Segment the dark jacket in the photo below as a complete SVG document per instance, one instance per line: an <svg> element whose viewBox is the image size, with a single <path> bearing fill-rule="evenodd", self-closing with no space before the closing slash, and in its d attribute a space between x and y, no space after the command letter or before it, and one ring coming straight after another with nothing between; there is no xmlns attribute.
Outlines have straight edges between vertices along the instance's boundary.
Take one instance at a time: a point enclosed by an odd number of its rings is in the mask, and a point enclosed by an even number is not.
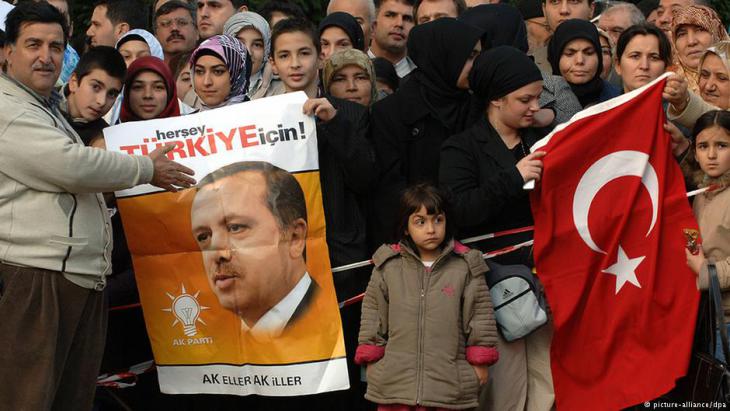
<svg viewBox="0 0 730 411"><path fill-rule="evenodd" d="M460 239L514 228L519 228L532 225L533 221L529 202L528 191L523 190L524 180L515 166L518 161L486 119L482 119L469 129L448 139L441 147L440 184L450 190L453 196L455 221ZM532 233L528 232L469 245L484 251L488 251L525 241L532 238ZM496 259L502 263L511 264L518 263L530 265L530 248L525 248ZM543 129L522 129L522 137L526 152L544 134Z"/></svg>
<svg viewBox="0 0 730 411"><path fill-rule="evenodd" d="M372 146L367 138L368 128L368 111L364 106L344 100L328 96L326 97L337 110L337 115L327 123L317 121L317 128L321 189L326 223L326 233L331 265L335 267L355 262L369 259L370 254L367 245L365 213L361 203L377 174L377 166ZM353 273L339 273L334 275L338 296L343 293L348 295L355 291L345 291L347 280ZM364 277L360 288L364 289L368 280Z"/></svg>
<svg viewBox="0 0 730 411"><path fill-rule="evenodd" d="M601 103L609 100L613 98L617 97L622 94L622 91L614 85L607 81L603 80L603 87L598 100L596 103Z"/></svg>
<svg viewBox="0 0 730 411"><path fill-rule="evenodd" d="M408 186L420 182L438 182L439 148L448 137L463 130L463 126L456 130L449 130L430 113L420 91L419 82L409 78L396 93L378 102L372 107L371 136L380 168L380 177L373 196L372 236L375 247L386 242L394 242L392 230L394 226L401 192Z"/></svg>

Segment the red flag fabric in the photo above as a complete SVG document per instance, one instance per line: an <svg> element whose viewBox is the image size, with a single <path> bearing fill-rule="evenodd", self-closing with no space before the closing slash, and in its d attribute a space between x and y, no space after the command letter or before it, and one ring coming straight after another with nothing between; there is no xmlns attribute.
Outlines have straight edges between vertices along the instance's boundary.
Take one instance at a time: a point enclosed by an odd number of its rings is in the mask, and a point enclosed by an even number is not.
<svg viewBox="0 0 730 411"><path fill-rule="evenodd" d="M677 379L686 373L690 356L699 297L694 274L686 265L684 229L698 229L687 199L682 173L671 153L670 136L662 129L665 121L661 96L666 78L662 77L650 85L579 113L569 122L538 143L546 154L541 182L531 195L535 224L534 239L536 268L553 314L554 332L551 348L551 365L558 410L616 410L656 398L672 389Z"/></svg>

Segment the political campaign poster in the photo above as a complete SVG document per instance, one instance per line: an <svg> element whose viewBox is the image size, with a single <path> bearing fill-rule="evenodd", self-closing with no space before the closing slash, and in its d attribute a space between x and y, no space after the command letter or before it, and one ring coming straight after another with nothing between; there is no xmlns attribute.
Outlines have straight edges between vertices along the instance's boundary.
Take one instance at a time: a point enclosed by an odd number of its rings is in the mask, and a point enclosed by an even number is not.
<svg viewBox="0 0 730 411"><path fill-rule="evenodd" d="M325 224L319 178L316 128L313 118L301 113L306 94L292 93L185 116L121 124L104 130L107 149L142 156L163 145L175 144L168 157L194 170L197 186L171 194L149 184L115 193L133 263L146 324L157 367L161 392L173 394L204 393L246 395L295 396L349 388L341 323L332 278L325 236Z"/></svg>

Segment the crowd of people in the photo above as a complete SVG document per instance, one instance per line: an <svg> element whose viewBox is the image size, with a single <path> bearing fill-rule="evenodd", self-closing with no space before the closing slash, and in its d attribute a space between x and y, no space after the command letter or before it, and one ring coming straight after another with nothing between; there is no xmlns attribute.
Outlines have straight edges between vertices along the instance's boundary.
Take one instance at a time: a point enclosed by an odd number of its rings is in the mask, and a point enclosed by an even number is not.
<svg viewBox="0 0 730 411"><path fill-rule="evenodd" d="M530 152L534 143L581 110L642 87L670 71L663 94L672 151L685 174L688 188L714 187L693 199L703 243L698 253L687 252L687 264L698 276L698 286L707 288L707 262L716 264L727 316L730 312L730 88L730 36L717 12L704 0L516 0L516 6L483 0L330 0L325 15L317 27L294 2L270 0L256 13L245 0L156 0L151 9L140 0L101 0L95 4L88 28L73 27L67 0L19 0L5 19L0 59L0 348L0 404L9 409L113 409L115 403L136 408L172 406L177 409L415 409L550 410L555 406L549 358L552 328L549 322L525 338L507 343L498 332L484 275L488 269L480 253L532 239L529 232L462 245L459 238L530 226L534 222L524 182L541 179L543 151ZM113 191L148 183L173 191L196 185L191 170L166 158L167 146L140 157L106 151L102 130L118 123L175 117L301 90L308 95L302 111L316 118L321 188L331 266L336 267L373 258L374 268L354 269L332 275L339 302L365 292L364 301L341 310L351 389L299 398L161 395L149 380L117 393L94 392L100 367L108 371L152 358L140 312L120 320L105 308L138 301L131 258L115 203ZM535 266L528 246L495 258L497 263ZM418 292L442 295L446 282L460 298L428 300L419 312ZM68 42L72 30L86 30L87 43L77 51Z"/></svg>

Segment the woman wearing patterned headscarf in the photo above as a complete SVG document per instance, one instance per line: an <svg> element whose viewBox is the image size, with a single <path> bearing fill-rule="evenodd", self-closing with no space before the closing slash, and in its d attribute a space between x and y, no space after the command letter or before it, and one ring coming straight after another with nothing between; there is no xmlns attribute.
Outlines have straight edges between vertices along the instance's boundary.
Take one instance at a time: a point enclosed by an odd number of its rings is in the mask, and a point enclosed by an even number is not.
<svg viewBox="0 0 730 411"><path fill-rule="evenodd" d="M709 46L719 41L730 40L717 13L712 9L706 6L690 5L678 9L674 11L672 24L673 44L677 52L676 57L677 73L682 75L687 79L689 90L695 93L699 93L699 67L700 59Z"/></svg>
<svg viewBox="0 0 730 411"><path fill-rule="evenodd" d="M251 66L251 60L245 46L237 39L228 35L216 35L204 41L192 54L191 61L193 88L196 94L200 97L202 104L201 110L206 110L234 104L250 100L247 95Z"/></svg>
<svg viewBox="0 0 730 411"><path fill-rule="evenodd" d="M271 47L271 30L266 20L257 13L247 11L234 14L226 22L224 28L224 34L235 37L244 44L250 56L252 66L248 89L248 95L251 100L272 95L272 90L284 88L281 82L274 78L271 67L268 63Z"/></svg>
<svg viewBox="0 0 730 411"><path fill-rule="evenodd" d="M348 49L334 52L327 61L323 70L323 82L325 91L335 97L351 101L368 107L377 100L377 89L375 73L372 62L364 52L356 49Z"/></svg>

